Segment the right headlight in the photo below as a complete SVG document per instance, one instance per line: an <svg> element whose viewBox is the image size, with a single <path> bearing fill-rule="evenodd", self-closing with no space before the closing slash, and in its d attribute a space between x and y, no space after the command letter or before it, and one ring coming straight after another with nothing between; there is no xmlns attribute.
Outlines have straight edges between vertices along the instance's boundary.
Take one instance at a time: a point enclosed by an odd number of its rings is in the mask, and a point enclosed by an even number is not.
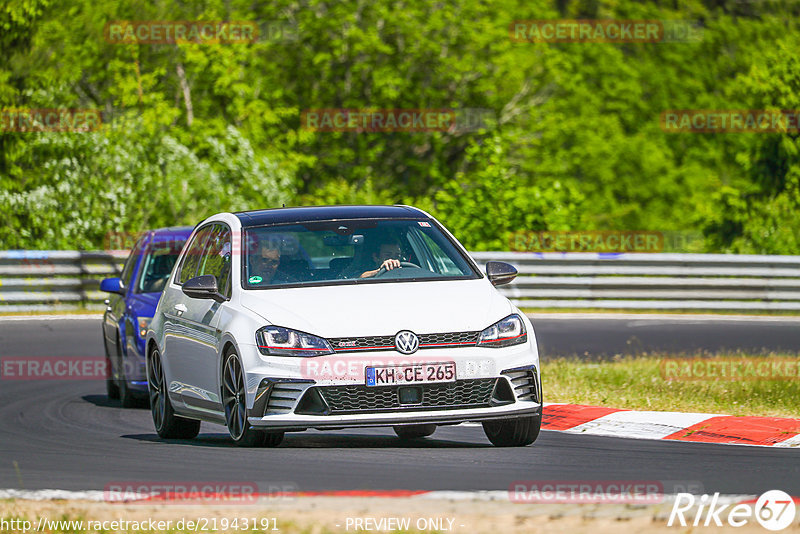
<svg viewBox="0 0 800 534"><path fill-rule="evenodd" d="M527 342L527 335L523 319L517 314L512 314L483 330L480 335L478 341L478 346L495 348L511 346Z"/></svg>
<svg viewBox="0 0 800 534"><path fill-rule="evenodd" d="M260 352L266 355L304 357L309 357L330 354L334 352L329 343L323 338L302 332L276 326L266 326L256 331L256 341Z"/></svg>

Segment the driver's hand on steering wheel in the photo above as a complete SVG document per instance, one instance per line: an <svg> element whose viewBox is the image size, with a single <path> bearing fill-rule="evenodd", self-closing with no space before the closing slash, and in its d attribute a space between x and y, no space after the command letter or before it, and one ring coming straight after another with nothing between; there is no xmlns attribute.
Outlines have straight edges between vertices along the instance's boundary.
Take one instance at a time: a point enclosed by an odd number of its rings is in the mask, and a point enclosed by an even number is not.
<svg viewBox="0 0 800 534"><path fill-rule="evenodd" d="M401 264L400 260L396 259L387 259L382 263L378 269L367 271L361 274L360 278L374 277L382 269L387 271L392 270L396 268L401 268Z"/></svg>
<svg viewBox="0 0 800 534"><path fill-rule="evenodd" d="M387 270L391 270L395 268L399 268L401 267L400 260L394 259L387 259L382 263L380 268L383 268Z"/></svg>

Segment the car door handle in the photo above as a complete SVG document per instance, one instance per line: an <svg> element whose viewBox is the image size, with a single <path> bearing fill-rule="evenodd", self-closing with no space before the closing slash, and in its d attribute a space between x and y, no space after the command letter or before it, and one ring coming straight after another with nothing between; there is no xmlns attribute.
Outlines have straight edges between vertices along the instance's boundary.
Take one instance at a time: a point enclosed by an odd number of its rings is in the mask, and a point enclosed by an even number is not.
<svg viewBox="0 0 800 534"><path fill-rule="evenodd" d="M183 304L182 303L174 305L174 310L180 315L185 312L187 311L187 307Z"/></svg>

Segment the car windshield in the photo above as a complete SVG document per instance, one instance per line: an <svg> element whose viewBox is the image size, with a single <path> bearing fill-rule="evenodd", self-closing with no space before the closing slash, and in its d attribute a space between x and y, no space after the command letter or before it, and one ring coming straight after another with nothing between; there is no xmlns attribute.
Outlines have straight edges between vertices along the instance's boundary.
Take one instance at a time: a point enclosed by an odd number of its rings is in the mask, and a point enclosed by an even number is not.
<svg viewBox="0 0 800 534"><path fill-rule="evenodd" d="M392 219L388 220L345 220L312 222L245 229L245 252L243 288L254 289L301 285L323 285L343 283L391 282L417 280L479 278L479 274L472 268L469 262L444 233L430 221Z"/></svg>
<svg viewBox="0 0 800 534"><path fill-rule="evenodd" d="M169 241L161 243L155 242L148 248L145 256L143 259L141 271L136 289L137 293L154 293L163 291L167 281L186 240L179 240L173 239Z"/></svg>

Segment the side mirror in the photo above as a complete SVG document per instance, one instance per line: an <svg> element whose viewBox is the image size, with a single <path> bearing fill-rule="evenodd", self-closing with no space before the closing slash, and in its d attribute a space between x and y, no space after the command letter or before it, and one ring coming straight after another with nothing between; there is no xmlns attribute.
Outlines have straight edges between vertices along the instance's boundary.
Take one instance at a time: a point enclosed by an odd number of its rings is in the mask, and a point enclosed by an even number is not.
<svg viewBox="0 0 800 534"><path fill-rule="evenodd" d="M125 291L124 286L120 278L115 277L113 278L108 278L101 281L100 286L100 290L104 292L113 293L124 295Z"/></svg>
<svg viewBox="0 0 800 534"><path fill-rule="evenodd" d="M510 283L517 276L518 272L515 267L505 262L489 261L486 265L486 273L489 280L494 286L502 285Z"/></svg>
<svg viewBox="0 0 800 534"><path fill-rule="evenodd" d="M201 275L185 282L182 287L183 293L191 298L202 299L212 299L218 302L222 302L226 300L224 296L219 293L217 281L214 275Z"/></svg>

